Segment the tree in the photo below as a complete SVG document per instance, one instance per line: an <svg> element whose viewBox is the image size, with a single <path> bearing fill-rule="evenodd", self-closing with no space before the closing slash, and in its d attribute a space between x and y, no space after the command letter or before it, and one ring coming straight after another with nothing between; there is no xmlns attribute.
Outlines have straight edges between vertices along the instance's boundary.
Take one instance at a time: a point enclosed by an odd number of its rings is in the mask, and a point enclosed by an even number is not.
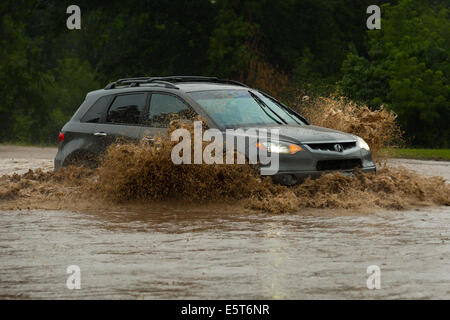
<svg viewBox="0 0 450 320"><path fill-rule="evenodd" d="M46 123L47 117L46 106L43 102L41 91L42 86L49 80L49 75L43 72L33 63L42 52L36 45L34 41L25 35L24 30L24 25L16 21L9 15L2 15L0 22L0 80L2 84L0 88L0 95L2 98L0 101L0 138L3 140L17 140L35 142L40 141L40 127L42 123Z"/></svg>
<svg viewBox="0 0 450 320"><path fill-rule="evenodd" d="M448 124L450 117L450 12L445 6L431 7L426 3L416 0L402 0L396 5L386 5L382 7L383 17L381 30L369 31L369 58L364 58L354 53L347 56L342 68L344 74L339 84L342 93L352 98L368 103L373 107L385 103L398 114L402 126L414 144L429 147L448 147L450 143L450 128Z"/></svg>

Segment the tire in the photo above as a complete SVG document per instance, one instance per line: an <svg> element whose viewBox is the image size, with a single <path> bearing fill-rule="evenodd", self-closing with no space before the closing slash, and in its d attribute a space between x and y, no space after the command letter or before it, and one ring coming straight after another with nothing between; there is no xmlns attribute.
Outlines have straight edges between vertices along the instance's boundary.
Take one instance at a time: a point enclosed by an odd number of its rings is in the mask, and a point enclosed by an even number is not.
<svg viewBox="0 0 450 320"><path fill-rule="evenodd" d="M94 153L86 152L77 152L70 154L65 160L64 159L63 166L69 166L71 165L79 167L83 166L84 167L91 169L98 167L99 161L98 162L98 157L93 154Z"/></svg>

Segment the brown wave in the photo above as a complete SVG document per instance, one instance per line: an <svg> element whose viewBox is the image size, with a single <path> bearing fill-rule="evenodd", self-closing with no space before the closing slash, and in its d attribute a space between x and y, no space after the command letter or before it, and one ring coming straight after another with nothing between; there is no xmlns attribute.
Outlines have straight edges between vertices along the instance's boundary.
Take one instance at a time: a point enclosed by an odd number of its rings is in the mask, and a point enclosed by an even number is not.
<svg viewBox="0 0 450 320"><path fill-rule="evenodd" d="M139 144L118 144L110 146L98 169L67 167L56 172L30 171L21 175L16 174L0 177L0 209L42 208L46 209L95 210L127 210L136 206L143 208L150 208L157 204L162 205L167 211L174 205L197 208L213 204L217 206L233 203L235 210L252 210L275 213L301 211L308 208L319 209L337 209L363 211L377 209L404 209L412 206L439 205L450 205L450 187L442 177L425 177L405 169L393 169L382 165L376 175L363 173L358 171L352 176L346 176L339 172L327 173L316 179L308 179L302 184L290 187L273 184L269 178L261 179L254 167L247 165L174 165L169 157L174 142L159 137L155 145L149 145L143 141Z"/></svg>

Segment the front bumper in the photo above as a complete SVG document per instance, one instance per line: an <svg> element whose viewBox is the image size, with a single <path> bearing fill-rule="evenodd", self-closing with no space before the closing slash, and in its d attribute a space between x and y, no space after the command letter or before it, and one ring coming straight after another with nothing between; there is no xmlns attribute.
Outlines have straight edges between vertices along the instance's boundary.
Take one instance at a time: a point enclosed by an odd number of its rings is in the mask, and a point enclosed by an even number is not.
<svg viewBox="0 0 450 320"><path fill-rule="evenodd" d="M341 152L323 151L317 151L302 145L303 150L293 155L289 154L279 154L278 170L273 174L267 174L276 182L286 185L290 185L302 182L308 177L315 178L319 177L323 174L329 172L341 172L350 176L354 171L354 166L334 168L329 169L328 167L321 165L324 163L344 161L357 162L360 170L365 173L376 173L376 166L372 159L372 155L370 151L356 147ZM264 175L263 170L260 174Z"/></svg>
<svg viewBox="0 0 450 320"><path fill-rule="evenodd" d="M354 173L354 169L349 169L347 170L320 171L301 171L279 172L274 175L270 176L274 182L284 185L292 185L297 184L303 182L306 178L310 178L315 179L326 173L333 172L340 172L346 175L351 175ZM360 168L358 169L364 173L369 173L374 174L376 173L376 169L375 165L370 167Z"/></svg>

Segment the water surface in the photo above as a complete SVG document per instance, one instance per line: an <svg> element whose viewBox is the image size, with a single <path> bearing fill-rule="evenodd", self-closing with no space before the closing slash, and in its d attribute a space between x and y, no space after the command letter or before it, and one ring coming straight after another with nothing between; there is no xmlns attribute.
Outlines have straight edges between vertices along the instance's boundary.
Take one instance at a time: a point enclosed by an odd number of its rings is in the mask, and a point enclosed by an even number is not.
<svg viewBox="0 0 450 320"><path fill-rule="evenodd" d="M397 212L393 211L351 216L322 213L318 214L304 213L273 215L261 214L161 212L157 213L112 212L108 213L79 213L66 211L24 210L0 212L0 298L23 298L202 299L308 299L389 298L450 299L450 207L440 207ZM66 286L68 265L78 265L81 270L81 290L69 290ZM381 269L381 290L368 290L366 267L377 264Z"/></svg>

